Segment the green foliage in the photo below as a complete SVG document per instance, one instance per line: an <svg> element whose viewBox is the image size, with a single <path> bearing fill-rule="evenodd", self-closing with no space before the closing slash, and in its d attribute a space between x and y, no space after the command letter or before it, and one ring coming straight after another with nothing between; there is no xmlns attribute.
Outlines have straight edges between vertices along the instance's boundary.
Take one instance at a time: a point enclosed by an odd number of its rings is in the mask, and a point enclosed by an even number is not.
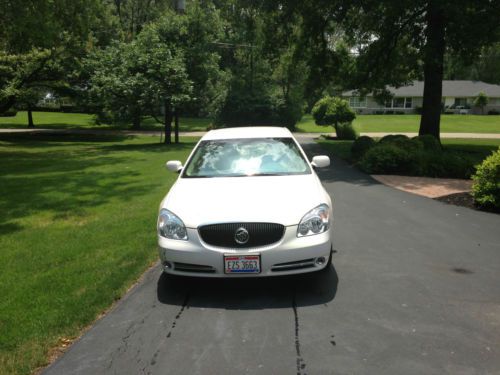
<svg viewBox="0 0 500 375"><path fill-rule="evenodd" d="M395 135L389 135L382 137L379 141L380 144L391 144L396 146L402 149L412 150L416 151L423 148L423 144L415 139L410 139L405 135L397 134Z"/></svg>
<svg viewBox="0 0 500 375"><path fill-rule="evenodd" d="M368 150L359 162L359 166L364 171L371 174L396 174L411 175L416 174L417 165L418 165L417 155L415 152L401 148L393 144L380 144Z"/></svg>
<svg viewBox="0 0 500 375"><path fill-rule="evenodd" d="M334 97L326 96L318 101L313 107L312 112L313 117L317 125L332 125L336 127L340 123L351 123L356 117L354 111L350 108L348 102L338 97Z"/></svg>
<svg viewBox="0 0 500 375"><path fill-rule="evenodd" d="M365 172L373 174L395 174L450 178L469 178L474 172L474 165L477 159L469 153L461 152L456 152L453 150L443 150L438 142L432 142L428 136L411 139L403 135L392 135L383 138L375 145L370 148L359 160L358 164ZM352 158L356 159L354 153Z"/></svg>
<svg viewBox="0 0 500 375"><path fill-rule="evenodd" d="M442 150L442 147L438 139L431 135L420 135L422 136L417 136L411 139L418 142L422 145L422 146L424 150L429 151L435 151L437 152Z"/></svg>
<svg viewBox="0 0 500 375"><path fill-rule="evenodd" d="M362 136L358 138L357 137L356 141L352 144L351 150L351 153L354 159L354 160L358 160L370 149L375 146L376 143L374 139L368 136Z"/></svg>
<svg viewBox="0 0 500 375"><path fill-rule="evenodd" d="M33 102L34 93L40 89L55 91L67 89L75 78L79 65L80 56L85 55L89 40L94 40L93 35L97 25L107 25L100 19L103 8L102 2L97 0L77 0L73 1L59 0L44 0L36 1L20 0L15 2L9 1L1 3L2 15L0 19L0 111L10 108L20 100L24 101L28 98Z"/></svg>
<svg viewBox="0 0 500 375"><path fill-rule="evenodd" d="M474 183L473 182L472 194L476 203L483 208L488 209L500 210L500 148L494 153L485 159L482 164L478 166L477 171L473 177Z"/></svg>
<svg viewBox="0 0 500 375"><path fill-rule="evenodd" d="M488 104L489 100L489 99L485 93L484 92L480 92L474 99L474 106L481 108L481 111L484 112L484 107Z"/></svg>
<svg viewBox="0 0 500 375"><path fill-rule="evenodd" d="M351 122L347 122L345 123L341 123L337 124L336 129L335 127L337 138L341 140L355 140L358 138L359 134L353 126Z"/></svg>

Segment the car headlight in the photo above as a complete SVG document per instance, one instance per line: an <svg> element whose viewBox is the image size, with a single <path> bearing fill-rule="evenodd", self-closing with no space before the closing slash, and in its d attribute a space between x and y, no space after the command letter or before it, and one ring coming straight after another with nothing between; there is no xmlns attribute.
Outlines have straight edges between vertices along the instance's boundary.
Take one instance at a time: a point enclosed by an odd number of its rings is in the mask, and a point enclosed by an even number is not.
<svg viewBox="0 0 500 375"><path fill-rule="evenodd" d="M165 209L161 209L159 214L157 226L158 234L163 237L170 239L179 240L188 240L186 228L184 224L180 218L171 212Z"/></svg>
<svg viewBox="0 0 500 375"><path fill-rule="evenodd" d="M298 226L297 233L297 237L309 236L319 234L327 231L330 225L330 211L328 205L324 204L321 204L304 215L300 222Z"/></svg>

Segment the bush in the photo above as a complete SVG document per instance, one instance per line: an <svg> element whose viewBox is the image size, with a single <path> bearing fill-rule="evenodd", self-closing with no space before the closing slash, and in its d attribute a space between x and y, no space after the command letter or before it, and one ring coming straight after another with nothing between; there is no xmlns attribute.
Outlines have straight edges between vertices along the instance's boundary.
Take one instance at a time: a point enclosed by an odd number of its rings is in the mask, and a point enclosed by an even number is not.
<svg viewBox="0 0 500 375"><path fill-rule="evenodd" d="M424 150L435 152L433 151L441 151L442 147L439 141L434 136L430 135L423 135L412 138L412 140L421 143L422 146Z"/></svg>
<svg viewBox="0 0 500 375"><path fill-rule="evenodd" d="M492 109L494 110L489 110L488 113L488 115L499 115L500 113L499 111Z"/></svg>
<svg viewBox="0 0 500 375"><path fill-rule="evenodd" d="M416 151L425 148L419 141L409 139L406 135L396 134L398 135L387 135L380 139L379 144L391 144L403 149L407 149Z"/></svg>
<svg viewBox="0 0 500 375"><path fill-rule="evenodd" d="M486 209L500 210L500 148L494 153L486 158L478 168L476 174L472 177L474 182L472 189L472 194L476 203L480 206Z"/></svg>
<svg viewBox="0 0 500 375"><path fill-rule="evenodd" d="M335 131L336 129L337 138L341 140L356 140L359 135L357 131L354 128L351 122L346 122L348 123L341 123L336 126Z"/></svg>
<svg viewBox="0 0 500 375"><path fill-rule="evenodd" d="M396 174L411 175L418 174L419 158L419 153L409 149L403 149L393 144L379 144L367 151L358 164L362 170L370 174Z"/></svg>
<svg viewBox="0 0 500 375"><path fill-rule="evenodd" d="M0 113L0 117L15 117L17 114L17 110L11 109L8 110Z"/></svg>
<svg viewBox="0 0 500 375"><path fill-rule="evenodd" d="M351 153L353 157L353 159L358 160L370 149L376 145L376 143L371 137L365 136L361 136L353 143L351 149Z"/></svg>
<svg viewBox="0 0 500 375"><path fill-rule="evenodd" d="M425 176L431 177L452 178L469 179L474 172L474 162L464 157L453 152L434 151L430 151L422 153L420 173Z"/></svg>
<svg viewBox="0 0 500 375"><path fill-rule="evenodd" d="M356 118L356 114L349 106L347 101L337 97L326 96L318 101L314 106L312 110L312 114L316 124L319 125L332 125L336 126L342 123L350 123Z"/></svg>

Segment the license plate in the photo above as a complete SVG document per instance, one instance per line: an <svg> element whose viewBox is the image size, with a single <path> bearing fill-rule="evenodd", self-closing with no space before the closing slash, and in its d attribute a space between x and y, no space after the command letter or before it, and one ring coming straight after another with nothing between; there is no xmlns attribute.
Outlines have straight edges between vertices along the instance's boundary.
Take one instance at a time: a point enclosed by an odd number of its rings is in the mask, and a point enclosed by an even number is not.
<svg viewBox="0 0 500 375"><path fill-rule="evenodd" d="M260 255L224 255L224 268L226 274L237 273L260 273Z"/></svg>

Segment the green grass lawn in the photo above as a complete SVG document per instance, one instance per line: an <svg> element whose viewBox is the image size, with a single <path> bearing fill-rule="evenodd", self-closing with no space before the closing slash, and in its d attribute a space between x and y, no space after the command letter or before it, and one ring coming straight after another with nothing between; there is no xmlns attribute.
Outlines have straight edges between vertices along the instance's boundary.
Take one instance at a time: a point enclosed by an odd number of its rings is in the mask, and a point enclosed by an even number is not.
<svg viewBox="0 0 500 375"><path fill-rule="evenodd" d="M459 154L471 159L476 164L478 164L493 152L497 150L500 145L500 139L441 139L445 151L448 151ZM318 142L331 152L333 154L347 161L351 161L351 153L350 151L353 141L341 140L319 140Z"/></svg>
<svg viewBox="0 0 500 375"><path fill-rule="evenodd" d="M0 135L0 296L0 374L30 374L35 368L46 364L48 351L60 343L60 338L73 338L124 293L127 289L157 257L155 232L158 204L178 175L167 171L164 165L167 160L174 159L185 161L196 139L182 139L183 144L167 146L158 143L158 137L86 136L36 136L25 134L21 136Z"/></svg>
<svg viewBox="0 0 500 375"><path fill-rule="evenodd" d="M74 113L48 112L33 112L33 118L35 126L39 128L60 129L74 128L79 129L129 129L131 126L101 125L95 125L95 116L90 114ZM213 120L205 118L180 118L179 123L180 131L206 131L207 127ZM28 123L27 112L21 111L14 117L0 117L0 128L26 128ZM142 123L142 130L163 130L163 125L158 123L152 118L145 118Z"/></svg>
<svg viewBox="0 0 500 375"><path fill-rule="evenodd" d="M354 122L354 126L358 131L363 132L418 132L420 120L420 115L358 115ZM500 116L460 115L441 115L441 132L445 133L449 132L454 133L500 133ZM332 126L320 126L316 125L311 115L305 115L297 126L298 131L303 132L308 132L331 133L335 131Z"/></svg>

